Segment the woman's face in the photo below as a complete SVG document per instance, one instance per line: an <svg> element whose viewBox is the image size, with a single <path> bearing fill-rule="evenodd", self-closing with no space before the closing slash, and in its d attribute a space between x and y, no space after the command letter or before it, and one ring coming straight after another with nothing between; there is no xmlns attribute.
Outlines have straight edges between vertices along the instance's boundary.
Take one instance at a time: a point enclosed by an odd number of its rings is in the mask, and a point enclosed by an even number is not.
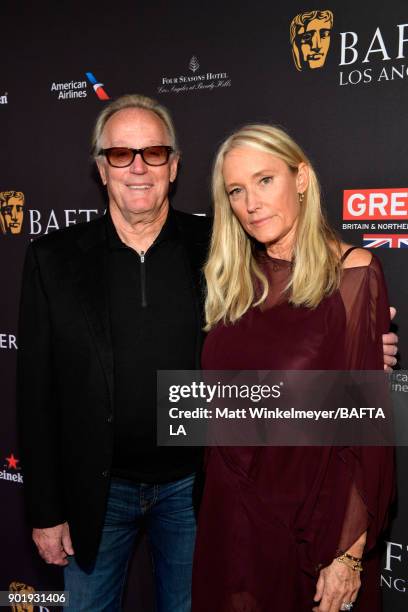
<svg viewBox="0 0 408 612"><path fill-rule="evenodd" d="M290 252L293 247L300 208L298 192L304 192L307 186L308 178L308 166L304 163L299 164L297 171L291 170L286 163L269 153L245 146L231 149L224 158L223 171L224 182L231 206L236 216L247 233L258 241L268 246L274 245Z"/></svg>

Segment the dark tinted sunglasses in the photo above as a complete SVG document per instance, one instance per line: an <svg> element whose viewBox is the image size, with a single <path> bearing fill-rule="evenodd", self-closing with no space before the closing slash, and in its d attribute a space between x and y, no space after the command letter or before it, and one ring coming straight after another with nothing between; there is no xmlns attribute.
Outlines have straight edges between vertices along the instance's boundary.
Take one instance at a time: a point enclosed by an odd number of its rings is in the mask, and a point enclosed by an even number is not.
<svg viewBox="0 0 408 612"><path fill-rule="evenodd" d="M170 155L173 151L172 146L159 145L137 149L122 147L113 147L99 150L99 155L104 155L110 166L120 168L131 166L137 154L141 155L142 159L147 165L156 166L160 166L167 163Z"/></svg>

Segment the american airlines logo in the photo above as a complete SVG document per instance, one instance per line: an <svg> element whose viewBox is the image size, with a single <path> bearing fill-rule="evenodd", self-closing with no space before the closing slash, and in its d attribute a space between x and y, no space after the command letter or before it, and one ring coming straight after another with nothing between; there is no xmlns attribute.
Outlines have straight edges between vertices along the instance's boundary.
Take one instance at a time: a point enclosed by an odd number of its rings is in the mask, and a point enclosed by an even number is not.
<svg viewBox="0 0 408 612"><path fill-rule="evenodd" d="M406 188L368 189L356 190L345 190L343 200L343 220L384 220L386 219L403 221L408 219L408 187Z"/></svg>
<svg viewBox="0 0 408 612"><path fill-rule="evenodd" d="M92 72L86 72L86 76L88 80L93 88L97 96L100 100L109 100L110 98L108 94L106 92L103 86L103 83L100 83L96 78Z"/></svg>
<svg viewBox="0 0 408 612"><path fill-rule="evenodd" d="M56 96L58 100L69 100L87 97L87 92L88 84L86 80L70 80L72 81L58 82L52 82L50 89ZM99 100L109 100L110 98L105 89L103 83L99 82L92 72L86 72L85 75Z"/></svg>

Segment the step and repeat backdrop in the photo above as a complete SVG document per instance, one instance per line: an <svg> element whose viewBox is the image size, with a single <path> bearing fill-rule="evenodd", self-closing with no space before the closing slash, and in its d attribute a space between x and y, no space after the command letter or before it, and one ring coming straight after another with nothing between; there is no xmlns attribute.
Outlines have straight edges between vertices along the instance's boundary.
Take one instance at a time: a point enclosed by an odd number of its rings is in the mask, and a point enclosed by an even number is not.
<svg viewBox="0 0 408 612"><path fill-rule="evenodd" d="M20 281L25 251L30 241L70 225L86 222L105 212L106 200L90 157L90 133L97 113L111 100L125 93L144 93L167 105L174 116L182 152L181 169L172 196L173 207L192 213L210 215L209 176L216 145L230 132L246 122L272 122L286 128L307 152L318 170L329 218L341 236L350 243L374 249L384 267L391 302L398 310L395 325L400 337L400 368L408 368L408 249L408 6L405 0L358 2L347 0L329 0L323 3L282 1L174 3L157 0L150 3L133 0L119 2L1 3L2 41L0 73L0 249L1 265L0 314L1 421L0 430L0 591L33 591L62 588L60 569L46 566L35 553L23 515L24 466L20 460L15 420L15 368L18 345L17 322ZM390 531L385 536L381 583L387 612L406 612L408 600L408 518L407 449L397 448L399 493ZM124 608L153 611L150 568L144 539L133 560ZM44 447L44 465L55 460Z"/></svg>

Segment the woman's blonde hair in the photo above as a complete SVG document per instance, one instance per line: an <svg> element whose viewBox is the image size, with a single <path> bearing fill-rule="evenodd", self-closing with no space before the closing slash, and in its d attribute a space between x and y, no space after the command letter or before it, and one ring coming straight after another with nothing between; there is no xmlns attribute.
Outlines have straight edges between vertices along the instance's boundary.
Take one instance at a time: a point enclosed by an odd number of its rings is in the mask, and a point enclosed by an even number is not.
<svg viewBox="0 0 408 612"><path fill-rule="evenodd" d="M268 291L268 281L258 265L254 255L255 241L245 232L231 208L223 177L223 166L225 155L236 147L250 147L273 155L286 163L293 172L297 172L299 164L303 162L309 166L309 181L299 213L293 257L292 275L287 288L290 302L296 306L316 307L323 298L338 288L340 277L340 248L338 239L328 224L322 211L319 183L311 164L303 151L283 129L269 125L255 124L243 127L226 139L217 152L213 168L212 185L214 208L214 223L209 255L204 270L207 283L207 294L205 306L206 320L206 330L211 329L217 322L234 323L251 307L260 305L265 301ZM254 279L259 279L262 294L255 296Z"/></svg>

